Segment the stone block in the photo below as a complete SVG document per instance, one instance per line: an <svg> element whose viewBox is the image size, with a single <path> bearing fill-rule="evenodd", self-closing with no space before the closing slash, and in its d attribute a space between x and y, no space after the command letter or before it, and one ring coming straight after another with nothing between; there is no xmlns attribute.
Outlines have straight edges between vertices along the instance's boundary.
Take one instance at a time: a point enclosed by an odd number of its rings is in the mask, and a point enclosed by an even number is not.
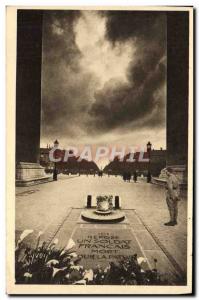
<svg viewBox="0 0 199 300"><path fill-rule="evenodd" d="M18 162L16 168L16 186L27 186L36 184L44 182L47 182L52 180L52 176L45 173L44 168L39 165L38 163L20 162Z"/></svg>

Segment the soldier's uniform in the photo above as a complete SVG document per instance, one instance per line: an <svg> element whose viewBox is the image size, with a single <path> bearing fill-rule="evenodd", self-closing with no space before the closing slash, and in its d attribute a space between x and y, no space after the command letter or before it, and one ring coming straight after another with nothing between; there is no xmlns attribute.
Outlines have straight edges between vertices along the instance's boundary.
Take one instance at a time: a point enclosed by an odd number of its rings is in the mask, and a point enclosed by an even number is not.
<svg viewBox="0 0 199 300"><path fill-rule="evenodd" d="M174 174L170 174L167 179L167 184L166 188L167 190L166 195L166 199L169 211L170 217L170 222L168 223L177 224L178 208L178 202L180 199L179 195L180 195L179 183L177 178Z"/></svg>

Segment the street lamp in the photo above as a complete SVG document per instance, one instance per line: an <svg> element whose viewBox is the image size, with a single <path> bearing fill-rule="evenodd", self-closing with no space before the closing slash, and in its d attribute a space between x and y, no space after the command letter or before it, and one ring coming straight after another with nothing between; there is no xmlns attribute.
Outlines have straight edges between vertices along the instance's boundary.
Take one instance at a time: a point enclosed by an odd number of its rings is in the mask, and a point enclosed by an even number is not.
<svg viewBox="0 0 199 300"><path fill-rule="evenodd" d="M54 163L53 178L54 181L57 181L57 172L58 174L57 170L57 166L55 161ZM58 150L59 142L57 140L57 138L54 142L54 146L55 150L56 151L57 148ZM54 151L55 155L56 157L56 152L55 153Z"/></svg>
<svg viewBox="0 0 199 300"><path fill-rule="evenodd" d="M59 144L58 140L56 139L54 142L54 147L57 148L58 148Z"/></svg>
<svg viewBox="0 0 199 300"><path fill-rule="evenodd" d="M150 140L147 144L147 152L150 153L151 151L152 143L151 145Z"/></svg>
<svg viewBox="0 0 199 300"><path fill-rule="evenodd" d="M151 181L151 151L152 145L149 141L147 144L147 151L149 160L148 169L147 179L147 183L150 183Z"/></svg>

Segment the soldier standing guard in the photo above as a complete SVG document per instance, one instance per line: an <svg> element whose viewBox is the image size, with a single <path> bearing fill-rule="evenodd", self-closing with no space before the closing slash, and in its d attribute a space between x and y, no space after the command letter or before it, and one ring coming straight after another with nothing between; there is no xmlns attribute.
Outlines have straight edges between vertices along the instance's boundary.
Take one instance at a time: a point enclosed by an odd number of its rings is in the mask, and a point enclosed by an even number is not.
<svg viewBox="0 0 199 300"><path fill-rule="evenodd" d="M167 182L166 188L167 190L166 195L166 199L170 216L170 221L164 224L164 225L168 226L172 226L177 225L178 207L178 201L180 200L179 193L180 195L179 183L177 177L173 174L172 173L172 168L168 167L166 170Z"/></svg>

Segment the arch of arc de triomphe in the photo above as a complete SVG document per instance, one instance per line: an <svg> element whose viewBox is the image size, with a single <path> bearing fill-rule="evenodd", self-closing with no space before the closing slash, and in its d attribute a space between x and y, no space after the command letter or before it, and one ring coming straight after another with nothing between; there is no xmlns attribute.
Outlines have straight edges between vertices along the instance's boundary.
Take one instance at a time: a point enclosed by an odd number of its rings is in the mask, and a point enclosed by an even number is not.
<svg viewBox="0 0 199 300"><path fill-rule="evenodd" d="M16 185L28 185L36 181L48 179L45 174L43 169L39 164L40 132L41 98L41 72L42 50L42 11L26 10L18 10L17 47L17 73L16 96ZM167 80L167 165L172 166L182 182L186 183L187 156L188 140L188 69L189 47L188 38L189 30L188 26L189 20L188 12L173 12L167 12L167 67L168 71Z"/></svg>

